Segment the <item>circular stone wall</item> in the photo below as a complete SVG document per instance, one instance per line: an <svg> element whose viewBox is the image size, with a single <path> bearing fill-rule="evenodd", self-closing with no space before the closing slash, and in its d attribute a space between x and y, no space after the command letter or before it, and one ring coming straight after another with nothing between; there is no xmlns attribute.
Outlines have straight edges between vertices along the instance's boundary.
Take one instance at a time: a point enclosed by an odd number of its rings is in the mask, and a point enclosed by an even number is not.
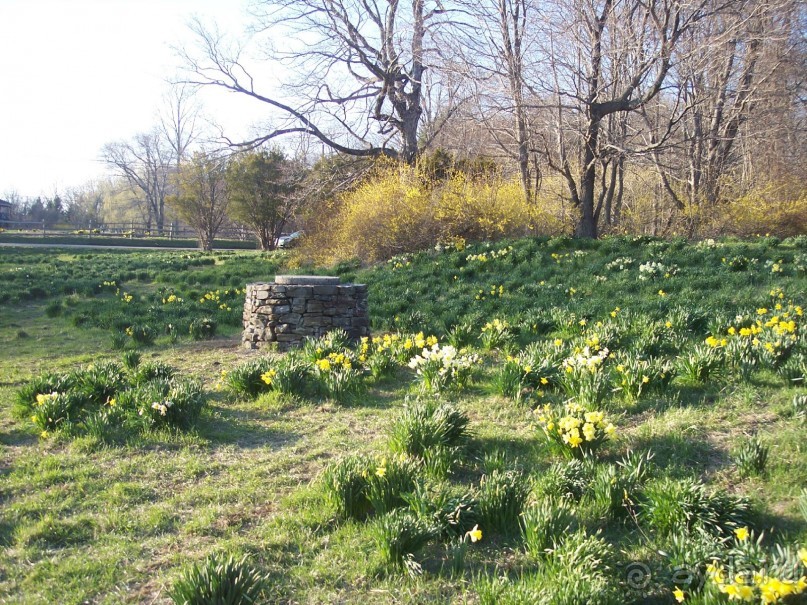
<svg viewBox="0 0 807 605"><path fill-rule="evenodd" d="M244 330L242 340L245 348L256 349L268 343L275 343L282 349L301 343L306 337L319 337L334 329L342 328L352 340L369 335L368 288L363 284L341 284L338 277L278 275L273 282L247 284L243 318Z"/></svg>

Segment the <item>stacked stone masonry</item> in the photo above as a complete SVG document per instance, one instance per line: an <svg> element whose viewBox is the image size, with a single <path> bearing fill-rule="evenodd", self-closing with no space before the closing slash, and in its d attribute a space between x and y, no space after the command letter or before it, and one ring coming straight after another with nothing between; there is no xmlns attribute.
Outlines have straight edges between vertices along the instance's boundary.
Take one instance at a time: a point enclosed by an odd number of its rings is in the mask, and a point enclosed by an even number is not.
<svg viewBox="0 0 807 605"><path fill-rule="evenodd" d="M268 343L276 343L280 349L287 349L302 342L306 337L319 337L334 329L341 328L353 339L369 336L368 287L362 284L340 284L337 277L303 276L277 276L273 283L256 283L247 285L243 319L244 330L242 340L245 348L257 349Z"/></svg>

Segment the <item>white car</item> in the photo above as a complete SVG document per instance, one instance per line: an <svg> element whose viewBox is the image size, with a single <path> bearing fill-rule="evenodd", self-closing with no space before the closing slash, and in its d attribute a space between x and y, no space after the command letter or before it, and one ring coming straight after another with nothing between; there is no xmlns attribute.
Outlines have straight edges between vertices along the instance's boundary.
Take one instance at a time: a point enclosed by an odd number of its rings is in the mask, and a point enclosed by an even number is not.
<svg viewBox="0 0 807 605"><path fill-rule="evenodd" d="M291 247L297 239L303 235L303 231L297 231L287 235L281 235L277 240L276 245L278 248L282 248Z"/></svg>

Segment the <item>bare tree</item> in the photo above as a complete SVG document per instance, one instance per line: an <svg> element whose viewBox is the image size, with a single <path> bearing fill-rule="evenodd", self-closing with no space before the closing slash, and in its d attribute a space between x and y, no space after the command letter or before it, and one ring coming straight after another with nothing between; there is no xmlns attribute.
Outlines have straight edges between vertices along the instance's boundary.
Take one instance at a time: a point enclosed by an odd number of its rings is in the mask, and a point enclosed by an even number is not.
<svg viewBox="0 0 807 605"><path fill-rule="evenodd" d="M150 231L154 225L159 234L163 234L165 218L165 200L170 191L170 175L174 167L175 156L171 147L156 129L150 133L142 133L135 136L132 140L109 143L102 150L103 160L121 177L125 179L131 189L139 194L139 200L145 212L146 224Z"/></svg>
<svg viewBox="0 0 807 605"><path fill-rule="evenodd" d="M751 159L742 144L754 146L768 158L764 170L770 170L770 151L777 138L789 138L799 130L790 119L799 113L792 105L799 83L788 82L788 77L795 74L792 60L805 40L793 36L797 3L790 0L759 2L736 2L727 10L712 14L698 27L683 35L670 87L677 92L680 117L670 145L653 157L665 190L679 209L713 207L721 201L727 177L735 168L745 166ZM658 128L656 120L649 120L649 127ZM758 146L763 140L768 145L764 150ZM693 222L689 227L691 231L698 226Z"/></svg>
<svg viewBox="0 0 807 605"><path fill-rule="evenodd" d="M159 130L172 151L177 167L188 154L190 148L197 140L199 136L198 122L200 114L200 107L194 98L195 90L188 84L175 84L170 88L163 101L162 107L159 113Z"/></svg>
<svg viewBox="0 0 807 605"><path fill-rule="evenodd" d="M103 220L104 206L106 199L106 183L95 181L89 181L83 185L69 189L65 195L67 206L67 218L71 224L84 227L98 227Z"/></svg>
<svg viewBox="0 0 807 605"><path fill-rule="evenodd" d="M466 4L469 11L473 11L476 17L476 25L463 39L465 63L476 92L477 110L476 116L486 128L498 147L518 166L521 183L528 201L533 201L539 172L533 149L529 104L530 96L528 69L536 59L530 33L534 30L537 8L533 0L477 0Z"/></svg>
<svg viewBox="0 0 807 605"><path fill-rule="evenodd" d="M214 154L197 151L188 160L182 163L174 178L177 193L167 198L169 205L175 209L182 219L196 231L201 250L212 250L213 241L225 218L229 200L226 183L227 162L221 157Z"/></svg>
<svg viewBox="0 0 807 605"><path fill-rule="evenodd" d="M606 139L610 135L626 133L626 124L617 116L638 111L660 95L671 68L673 54L683 34L696 25L706 14L708 1L658 0L653 2L604 0L556 0L546 4L544 21L550 25L542 37L542 54L548 61L547 79L535 84L547 117L547 128L554 136L545 136L543 151L549 166L565 179L571 201L581 211L575 234L584 237L597 237L600 214L617 190L620 172L624 167L624 141Z"/></svg>
<svg viewBox="0 0 807 605"><path fill-rule="evenodd" d="M193 28L200 42L202 58L183 53L191 74L189 81L195 84L216 86L248 96L266 104L281 121L272 131L240 145L253 148L277 137L293 133L302 133L316 138L332 149L349 155L369 157L386 156L412 163L420 150L419 129L423 112L425 74L436 64L439 32L449 23L449 10L441 0L266 0L258 4L255 14L257 32L282 37L287 47L270 52L270 58L282 63L298 79L285 83L283 99L261 91L242 58L243 48L228 46L221 36L196 23Z"/></svg>

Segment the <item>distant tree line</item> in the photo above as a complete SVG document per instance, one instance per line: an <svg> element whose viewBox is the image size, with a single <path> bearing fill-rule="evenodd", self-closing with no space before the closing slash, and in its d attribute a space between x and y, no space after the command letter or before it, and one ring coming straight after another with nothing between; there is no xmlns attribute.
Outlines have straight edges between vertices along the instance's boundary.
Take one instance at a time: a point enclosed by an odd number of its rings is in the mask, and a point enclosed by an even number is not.
<svg viewBox="0 0 807 605"><path fill-rule="evenodd" d="M263 250L274 249L278 238L297 216L304 205L308 188L306 181L312 169L301 162L290 160L279 150L255 150L233 154L197 150L176 165L150 165L135 153L125 166L134 176L131 182L124 178L86 185L49 198L25 198L12 193L7 196L12 206L12 221L43 224L47 227L67 224L79 229L101 228L108 223L121 223L120 207L128 201L137 212L130 218L150 234L161 235L167 233L167 219L178 219L196 231L202 249L211 250L213 241L222 226L237 226L252 233ZM151 175L150 182L164 179L164 190L155 204L144 202L148 193L131 184L140 182L140 175ZM136 137L133 141L151 145L152 141L147 137Z"/></svg>

